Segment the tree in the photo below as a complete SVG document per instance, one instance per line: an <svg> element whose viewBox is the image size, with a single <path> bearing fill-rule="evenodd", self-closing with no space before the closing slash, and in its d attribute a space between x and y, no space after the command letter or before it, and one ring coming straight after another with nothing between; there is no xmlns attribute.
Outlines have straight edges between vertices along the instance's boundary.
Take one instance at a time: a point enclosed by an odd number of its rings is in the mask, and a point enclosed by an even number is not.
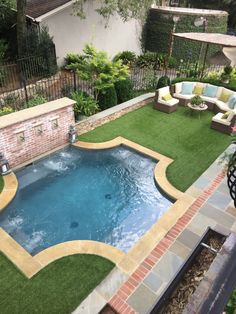
<svg viewBox="0 0 236 314"><path fill-rule="evenodd" d="M78 56L78 59L76 63L72 63L66 68L76 71L79 77L83 80L90 81L93 85L95 93L95 99L97 100L100 92L110 87L114 87L114 83L120 80L127 78L128 74L128 66L122 64L122 60L115 61L111 61L108 57L106 52L102 51L98 51L91 45L87 44L83 50L84 54Z"/></svg>
<svg viewBox="0 0 236 314"><path fill-rule="evenodd" d="M25 44L26 38L26 0L17 0L17 42L18 52L18 56L20 56L24 55Z"/></svg>
<svg viewBox="0 0 236 314"><path fill-rule="evenodd" d="M143 19L146 15L147 10L149 9L154 2L153 0L142 0L144 1L136 0L100 0L95 2L100 4L96 10L99 14L108 20L112 16L117 13L121 17L124 22L132 18L139 18ZM75 0L74 5L74 13L78 16L82 18L86 18L84 7L87 0Z"/></svg>

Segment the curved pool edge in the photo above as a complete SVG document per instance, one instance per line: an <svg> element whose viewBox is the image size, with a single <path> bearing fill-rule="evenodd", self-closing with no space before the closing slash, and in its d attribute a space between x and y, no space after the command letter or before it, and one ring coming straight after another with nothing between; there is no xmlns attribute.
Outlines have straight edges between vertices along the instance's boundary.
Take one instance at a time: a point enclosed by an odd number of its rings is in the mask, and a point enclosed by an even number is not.
<svg viewBox="0 0 236 314"><path fill-rule="evenodd" d="M50 247L33 256L29 253L17 242L7 233L4 229L0 228L0 250L10 261L14 263L17 268L28 278L32 277L46 266L60 258L76 254L92 254L100 256L107 259L111 261L116 265L118 265L126 255L125 253L114 247L104 243L95 241L85 240L76 240L64 242Z"/></svg>
<svg viewBox="0 0 236 314"><path fill-rule="evenodd" d="M154 171L154 177L157 184L164 193L173 200L177 200L182 197L184 193L179 190L172 185L168 179L166 175L167 169L168 167L174 160L159 153L145 147L127 139L120 136L106 142L98 143L94 143L79 141L73 144L74 147L88 149L107 149L117 147L123 145L145 155L154 159L158 161Z"/></svg>
<svg viewBox="0 0 236 314"><path fill-rule="evenodd" d="M86 240L79 240L64 242L50 247L33 256L29 253L6 232L0 227L0 251L10 259L26 277L30 278L52 262L63 257L75 254L94 254L109 259L120 269L127 274L131 274L136 269L146 256L167 233L170 229L186 211L195 200L193 196L178 190L169 182L166 176L167 167L174 161L167 157L138 144L121 137L114 138L116 139L101 143L91 143L79 141L73 145L75 147L89 149L104 149L116 147L123 145L131 148L141 153L158 161L154 171L154 177L157 183L164 192L170 197L176 201L139 240L127 253L125 253L114 247L101 242ZM12 193L11 199L9 197L9 202L13 199L17 190L18 183L15 175L12 173L7 180Z"/></svg>
<svg viewBox="0 0 236 314"><path fill-rule="evenodd" d="M18 187L18 181L14 173L12 172L2 177L3 179L4 185L3 189L0 193L0 212L12 201L16 194Z"/></svg>

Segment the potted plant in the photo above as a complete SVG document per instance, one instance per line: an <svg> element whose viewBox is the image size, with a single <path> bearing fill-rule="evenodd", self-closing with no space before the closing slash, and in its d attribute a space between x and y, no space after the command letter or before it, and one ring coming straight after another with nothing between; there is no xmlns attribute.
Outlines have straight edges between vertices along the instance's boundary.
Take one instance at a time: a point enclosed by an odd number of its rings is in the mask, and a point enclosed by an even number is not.
<svg viewBox="0 0 236 314"><path fill-rule="evenodd" d="M202 98L198 95L197 95L191 98L191 105L194 106L200 106L203 102Z"/></svg>
<svg viewBox="0 0 236 314"><path fill-rule="evenodd" d="M233 69L231 65L228 65L224 67L224 70L222 74L221 75L221 79L223 83L229 83L229 80L231 76Z"/></svg>
<svg viewBox="0 0 236 314"><path fill-rule="evenodd" d="M99 108L96 100L92 97L83 92L79 91L80 92L76 91L71 93L71 98L76 102L74 106L74 111L76 120L82 120L89 116L90 116L98 112L99 110Z"/></svg>

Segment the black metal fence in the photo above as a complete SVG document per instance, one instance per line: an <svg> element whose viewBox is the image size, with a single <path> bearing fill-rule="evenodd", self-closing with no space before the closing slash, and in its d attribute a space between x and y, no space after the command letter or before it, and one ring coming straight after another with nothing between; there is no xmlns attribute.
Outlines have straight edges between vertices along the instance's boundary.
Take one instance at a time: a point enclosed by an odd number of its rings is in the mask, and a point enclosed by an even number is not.
<svg viewBox="0 0 236 314"><path fill-rule="evenodd" d="M44 67L39 68L38 64L40 60L30 59L28 58L26 63L20 67L21 70L19 74L18 65L8 65L4 68L8 70L7 84L2 85L0 88L0 108L5 106L10 107L15 110L23 109L40 103L57 99L65 96L69 97L72 91L80 90L94 96L94 90L92 82L88 81L84 81L79 78L76 73L68 71L61 71L54 75L45 78L45 74L43 72ZM135 90L154 90L160 77L166 74L171 80L179 76L189 76L188 72L189 68L185 66L177 69L164 69L154 70L150 68L132 68L130 72L130 77L133 83ZM222 70L222 67L212 67L207 69L210 71L217 71Z"/></svg>

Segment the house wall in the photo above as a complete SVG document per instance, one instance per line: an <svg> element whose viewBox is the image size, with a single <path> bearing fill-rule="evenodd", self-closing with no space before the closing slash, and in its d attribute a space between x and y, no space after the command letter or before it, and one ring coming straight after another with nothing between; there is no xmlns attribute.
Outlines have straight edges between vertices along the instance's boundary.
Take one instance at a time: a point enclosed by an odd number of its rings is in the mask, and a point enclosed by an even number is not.
<svg viewBox="0 0 236 314"><path fill-rule="evenodd" d="M3 152L11 167L14 167L31 160L36 157L59 147L67 143L68 143L68 134L69 126L74 124L73 101L67 98L63 98L61 99L31 108L23 110L4 116L0 117L0 152ZM58 121L58 126L54 127L53 121Z"/></svg>
<svg viewBox="0 0 236 314"><path fill-rule="evenodd" d="M86 15L86 19L81 19L78 17L72 15L72 6L67 7L61 11L47 17L44 17L41 23L48 26L50 35L52 35L56 46L56 51L58 59L58 65L61 66L67 53L72 52L81 52L86 43L91 43L98 49L107 51L110 56L114 56L118 52L126 50L130 50L140 54L141 48L140 44L141 28L140 23L134 19L125 23L117 16L111 18L107 27L106 27L104 19L96 12L95 13L94 1L88 1L85 9Z"/></svg>

